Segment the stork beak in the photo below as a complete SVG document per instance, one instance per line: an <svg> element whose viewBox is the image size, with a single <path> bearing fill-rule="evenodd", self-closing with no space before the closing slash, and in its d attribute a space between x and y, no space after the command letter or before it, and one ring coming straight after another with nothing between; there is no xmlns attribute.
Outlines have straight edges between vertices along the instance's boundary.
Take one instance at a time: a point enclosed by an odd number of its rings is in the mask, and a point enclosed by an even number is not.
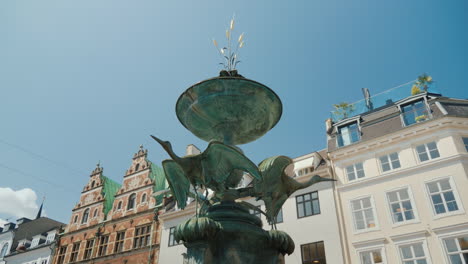
<svg viewBox="0 0 468 264"><path fill-rule="evenodd" d="M155 140L162 146L164 146L164 145L163 141L156 137L152 135L150 136Z"/></svg>

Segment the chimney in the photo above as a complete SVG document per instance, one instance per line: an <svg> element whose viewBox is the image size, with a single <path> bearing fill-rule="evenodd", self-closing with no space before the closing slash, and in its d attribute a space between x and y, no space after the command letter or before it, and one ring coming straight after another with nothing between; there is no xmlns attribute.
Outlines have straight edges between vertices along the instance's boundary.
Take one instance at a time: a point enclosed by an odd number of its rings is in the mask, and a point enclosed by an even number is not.
<svg viewBox="0 0 468 264"><path fill-rule="evenodd" d="M189 144L186 148L186 155L196 155L201 153L201 152L195 145L191 144Z"/></svg>
<svg viewBox="0 0 468 264"><path fill-rule="evenodd" d="M23 218L20 218L16 220L17 224L18 225L22 225L20 224L26 223L31 221L32 220L25 217L21 217Z"/></svg>
<svg viewBox="0 0 468 264"><path fill-rule="evenodd" d="M15 227L16 226L15 223L7 222L9 223L4 224L3 231L4 232L11 230L13 230Z"/></svg>

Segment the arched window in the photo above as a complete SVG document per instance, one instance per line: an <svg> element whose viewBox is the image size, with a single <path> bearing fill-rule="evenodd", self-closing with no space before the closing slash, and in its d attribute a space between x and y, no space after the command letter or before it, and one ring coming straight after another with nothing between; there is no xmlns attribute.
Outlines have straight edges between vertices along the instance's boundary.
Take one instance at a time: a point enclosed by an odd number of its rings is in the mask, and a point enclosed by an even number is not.
<svg viewBox="0 0 468 264"><path fill-rule="evenodd" d="M92 189L95 185L95 181L92 181L91 186Z"/></svg>
<svg viewBox="0 0 468 264"><path fill-rule="evenodd" d="M122 206L122 201L119 201L119 202L117 206L117 210L120 210Z"/></svg>
<svg viewBox="0 0 468 264"><path fill-rule="evenodd" d="M142 196L141 200L141 204L142 203L146 202L146 194L145 192Z"/></svg>
<svg viewBox="0 0 468 264"><path fill-rule="evenodd" d="M8 248L9 244L7 242L2 248L0 254L0 258L4 257L7 253Z"/></svg>
<svg viewBox="0 0 468 264"><path fill-rule="evenodd" d="M82 218L81 224L87 223L89 215L89 208L85 210Z"/></svg>
<svg viewBox="0 0 468 264"><path fill-rule="evenodd" d="M95 209L93 216L93 217L97 217L98 211L98 209Z"/></svg>
<svg viewBox="0 0 468 264"><path fill-rule="evenodd" d="M136 164L135 168L135 172L139 170L139 168L140 164Z"/></svg>
<svg viewBox="0 0 468 264"><path fill-rule="evenodd" d="M137 194L131 194L129 198L128 203L127 210L133 209L135 205L136 195Z"/></svg>
<svg viewBox="0 0 468 264"><path fill-rule="evenodd" d="M74 223L77 223L78 219L78 215L75 215L74 219Z"/></svg>

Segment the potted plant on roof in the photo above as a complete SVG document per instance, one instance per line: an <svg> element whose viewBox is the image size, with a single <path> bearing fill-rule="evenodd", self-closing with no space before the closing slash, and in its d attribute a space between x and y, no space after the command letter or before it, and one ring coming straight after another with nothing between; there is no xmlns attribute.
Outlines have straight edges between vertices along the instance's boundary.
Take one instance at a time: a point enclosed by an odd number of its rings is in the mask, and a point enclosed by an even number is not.
<svg viewBox="0 0 468 264"><path fill-rule="evenodd" d="M417 78L411 89L411 95L415 95L424 92L422 91L427 92L427 91L429 87L433 82L432 77L425 73L421 75Z"/></svg>
<svg viewBox="0 0 468 264"><path fill-rule="evenodd" d="M351 116L351 113L354 112L355 109L354 104L350 104L346 102L340 102L342 103L332 105L335 107L335 111L333 111L333 114L340 120L345 119Z"/></svg>

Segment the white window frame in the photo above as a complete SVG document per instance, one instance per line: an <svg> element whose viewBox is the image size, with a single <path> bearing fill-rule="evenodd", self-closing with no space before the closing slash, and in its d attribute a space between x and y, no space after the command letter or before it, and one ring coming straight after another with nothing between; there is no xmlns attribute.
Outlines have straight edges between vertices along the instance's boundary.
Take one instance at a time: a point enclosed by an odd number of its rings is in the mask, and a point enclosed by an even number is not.
<svg viewBox="0 0 468 264"><path fill-rule="evenodd" d="M33 238L31 242L30 248L33 248L38 246L41 238L41 236L37 236L33 237Z"/></svg>
<svg viewBox="0 0 468 264"><path fill-rule="evenodd" d="M400 121L403 128L408 127L418 123L409 124L411 125L406 125L403 116L402 106L403 106L415 103L420 100L422 99L423 100L427 110L428 110L428 119L432 119L433 118L430 107L427 100L426 93L421 93L402 100L397 103L397 105L400 115Z"/></svg>
<svg viewBox="0 0 468 264"><path fill-rule="evenodd" d="M361 180L366 178L366 175L364 167L364 162L356 162L344 167L345 177L348 183L349 182L353 182ZM361 164L362 165L362 169L364 176L359 178L357 172L356 166L357 164ZM350 180L348 174L348 170L347 168L352 166L353 167L353 171L356 179Z"/></svg>
<svg viewBox="0 0 468 264"><path fill-rule="evenodd" d="M382 262L378 264L388 264L387 261L385 249L384 244L376 246L361 248L357 249L356 251L359 261L360 264L362 264L362 254L365 253L379 250L382 258Z"/></svg>
<svg viewBox="0 0 468 264"><path fill-rule="evenodd" d="M382 174L385 173L392 172L390 171L398 170L402 168L400 158L399 153L400 152L397 151L393 152L381 155L378 156L377 159L380 166L380 170ZM392 161L390 157L391 154L396 154L398 159L397 158L399 165L400 163L400 167L396 168L393 167L393 165ZM386 157L389 165L390 167L390 169L386 171L384 171L383 165L381 159L381 158Z"/></svg>
<svg viewBox="0 0 468 264"><path fill-rule="evenodd" d="M364 195L366 196L362 196L354 198L349 200L348 204L351 215L353 227L354 234L358 234L368 232L375 231L380 229L379 223L377 215L376 208L373 195ZM375 224L375 226L370 228L361 229L357 229L355 216L354 215L354 211L352 205L353 201L365 199L366 198L370 198L370 202L372 207L372 211ZM364 209L360 209L361 212Z"/></svg>
<svg viewBox="0 0 468 264"><path fill-rule="evenodd" d="M53 242L55 239L55 235L56 235L55 231L53 232L48 233L46 239L45 243L47 244Z"/></svg>
<svg viewBox="0 0 468 264"><path fill-rule="evenodd" d="M427 200L432 211L433 219L437 219L445 217L454 215L463 214L465 213L464 207L460 198L459 195L457 188L452 176L446 176L444 177L440 177L431 179L424 182L424 187L426 194ZM445 179L449 179L449 182L459 210L450 212L449 213L448 209L446 213L437 214L435 210L435 209L429 189L427 184L438 181L444 180ZM443 197L443 198L445 202L445 198Z"/></svg>
<svg viewBox="0 0 468 264"><path fill-rule="evenodd" d="M443 250L443 254L446 261L446 263L451 264L451 262L449 258L449 253L448 251L444 240L449 239L455 239L459 237L468 236L468 232L464 231L466 232L462 232L452 233L442 236L439 236L440 242ZM458 243L457 242L457 247L459 247Z"/></svg>
<svg viewBox="0 0 468 264"><path fill-rule="evenodd" d="M429 162L429 161L441 158L441 155L439 150L438 141L436 140L418 144L414 146L414 151L416 155L418 162L421 163ZM423 161L422 162L416 147L423 145L425 149L425 153L427 154L428 158L428 160ZM439 155L439 157L432 158L430 154L430 152L428 146L426 146L430 143L434 143L436 145L436 149Z"/></svg>
<svg viewBox="0 0 468 264"><path fill-rule="evenodd" d="M396 249L398 253L399 258L399 262L400 264L404 264L402 250L401 252L401 247L410 246L417 244L422 244L422 246L424 253L425 259L427 263L428 264L432 264L432 260L430 254L427 244L427 240L424 238L418 238L420 239L415 239L402 241L397 243L395 243Z"/></svg>
<svg viewBox="0 0 468 264"><path fill-rule="evenodd" d="M419 217L418 210L417 210L415 201L411 187L408 185L404 186L401 186L397 188L390 189L385 191L385 195L386 205L389 213L390 221L391 222L393 227L409 224L419 223L420 222ZM403 222L395 222L393 218L393 213L389 198L388 197L388 193L389 193L402 190L406 189L408 193L409 199L411 203L413 210L414 219L402 221ZM401 200L398 201L401 202Z"/></svg>

